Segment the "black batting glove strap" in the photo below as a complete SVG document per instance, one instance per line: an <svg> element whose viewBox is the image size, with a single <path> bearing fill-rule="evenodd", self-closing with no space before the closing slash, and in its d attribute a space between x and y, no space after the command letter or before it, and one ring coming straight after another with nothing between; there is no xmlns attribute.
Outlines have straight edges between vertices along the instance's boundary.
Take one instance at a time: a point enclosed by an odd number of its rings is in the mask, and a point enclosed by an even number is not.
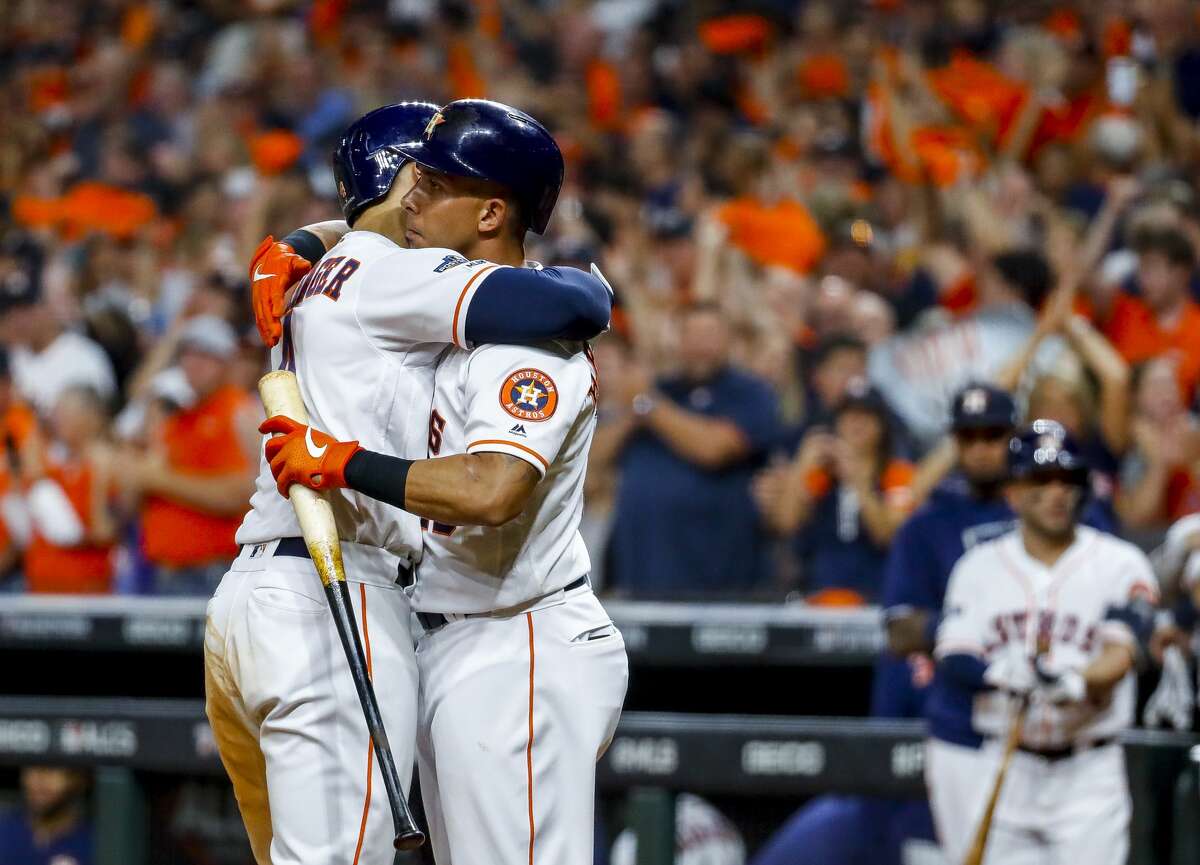
<svg viewBox="0 0 1200 865"><path fill-rule="evenodd" d="M405 493L408 473L414 461L383 454L363 449L359 451L350 459L345 468L344 475L348 488L401 509L405 509Z"/></svg>
<svg viewBox="0 0 1200 865"><path fill-rule="evenodd" d="M326 251L323 243L316 235L306 229L297 229L279 241L289 246L298 254L314 265L318 263Z"/></svg>

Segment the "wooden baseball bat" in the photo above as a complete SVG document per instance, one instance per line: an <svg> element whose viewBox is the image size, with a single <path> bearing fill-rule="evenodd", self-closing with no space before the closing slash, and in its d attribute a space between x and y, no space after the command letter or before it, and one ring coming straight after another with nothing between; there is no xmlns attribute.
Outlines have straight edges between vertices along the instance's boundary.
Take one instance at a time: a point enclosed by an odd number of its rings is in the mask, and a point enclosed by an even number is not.
<svg viewBox="0 0 1200 865"><path fill-rule="evenodd" d="M348 590L338 534L330 502L320 493L295 483L289 490L289 497L298 519L303 537L323 585L355 686L380 767L391 811L395 833L394 847L398 850L414 849L424 844L425 836L416 825L404 794L371 681ZM259 392L268 416L283 415L307 426L308 418L295 374L288 371L272 371L259 380Z"/></svg>
<svg viewBox="0 0 1200 865"><path fill-rule="evenodd" d="M1029 702L1028 697L1023 697L1020 703L1007 735L1002 760L991 790L986 807L963 865L982 865L984 855L998 801L1012 757L1019 744Z"/></svg>

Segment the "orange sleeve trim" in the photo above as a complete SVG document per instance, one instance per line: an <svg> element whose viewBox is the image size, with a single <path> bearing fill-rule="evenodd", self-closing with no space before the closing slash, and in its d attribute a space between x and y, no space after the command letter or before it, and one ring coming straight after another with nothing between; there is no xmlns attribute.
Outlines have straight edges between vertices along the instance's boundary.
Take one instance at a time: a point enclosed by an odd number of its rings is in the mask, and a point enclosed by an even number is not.
<svg viewBox="0 0 1200 865"><path fill-rule="evenodd" d="M478 440L469 444L467 448L468 452L473 448L482 445L503 445L515 448L531 455L537 459L547 471L549 467L549 463L544 457L532 449L528 447L515 442L504 440Z"/></svg>
<svg viewBox="0 0 1200 865"><path fill-rule="evenodd" d="M534 741L534 680L535 664L534 631L532 613L526 612L528 635L529 663L528 706L528 724L526 757L528 825L529 823L528 846L528 865L534 865L535 820L534 815L534 798L532 752Z"/></svg>
<svg viewBox="0 0 1200 865"><path fill-rule="evenodd" d="M460 315L464 301L468 293L472 286L479 278L497 267L495 264L484 268L472 276L467 282L463 288L457 301L454 312L452 322L452 343L461 349L467 347L458 341ZM465 333L463 342L465 342Z"/></svg>
<svg viewBox="0 0 1200 865"><path fill-rule="evenodd" d="M373 758L374 754L373 741L368 736L368 746L366 776L366 787L359 832L352 865L358 865L365 835L372 793L373 765ZM365 584L359 584L362 631L366 659L368 678L371 679L372 669L371 653L367 617L367 602Z"/></svg>

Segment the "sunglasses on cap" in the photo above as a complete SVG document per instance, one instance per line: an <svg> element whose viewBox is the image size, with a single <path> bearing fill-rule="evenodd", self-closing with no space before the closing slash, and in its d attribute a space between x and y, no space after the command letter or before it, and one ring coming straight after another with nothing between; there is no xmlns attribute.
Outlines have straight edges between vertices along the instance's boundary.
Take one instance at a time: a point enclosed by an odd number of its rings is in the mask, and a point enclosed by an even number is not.
<svg viewBox="0 0 1200 865"><path fill-rule="evenodd" d="M1034 486L1042 487L1054 483L1060 483L1068 486L1081 487L1081 481L1079 473L1066 470L1056 471L1052 470L1032 472L1021 479Z"/></svg>
<svg viewBox="0 0 1200 865"><path fill-rule="evenodd" d="M955 431L953 436L962 444L969 444L979 442L993 442L1009 438L1012 434L1011 429L1006 427L982 427L978 428L966 428Z"/></svg>

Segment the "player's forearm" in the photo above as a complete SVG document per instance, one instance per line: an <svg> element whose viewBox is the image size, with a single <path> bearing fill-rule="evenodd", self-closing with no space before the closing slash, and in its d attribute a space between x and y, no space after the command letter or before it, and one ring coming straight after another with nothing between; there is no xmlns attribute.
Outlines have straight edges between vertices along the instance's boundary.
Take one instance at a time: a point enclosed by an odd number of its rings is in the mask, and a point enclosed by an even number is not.
<svg viewBox="0 0 1200 865"><path fill-rule="evenodd" d="M749 450L747 442L739 429L729 420L711 418L690 412L677 406L665 398L660 398L644 419L645 424L677 455L703 468L720 469L744 457Z"/></svg>
<svg viewBox="0 0 1200 865"><path fill-rule="evenodd" d="M1091 701L1101 703L1107 701L1115 687L1134 667L1134 652L1127 644L1111 643L1103 647L1099 656L1081 672L1087 685L1088 696Z"/></svg>
<svg viewBox="0 0 1200 865"><path fill-rule="evenodd" d="M349 488L427 519L450 525L500 526L519 516L527 503L539 479L536 471L525 461L500 453L466 454L412 461L362 449L346 465L345 480Z"/></svg>

